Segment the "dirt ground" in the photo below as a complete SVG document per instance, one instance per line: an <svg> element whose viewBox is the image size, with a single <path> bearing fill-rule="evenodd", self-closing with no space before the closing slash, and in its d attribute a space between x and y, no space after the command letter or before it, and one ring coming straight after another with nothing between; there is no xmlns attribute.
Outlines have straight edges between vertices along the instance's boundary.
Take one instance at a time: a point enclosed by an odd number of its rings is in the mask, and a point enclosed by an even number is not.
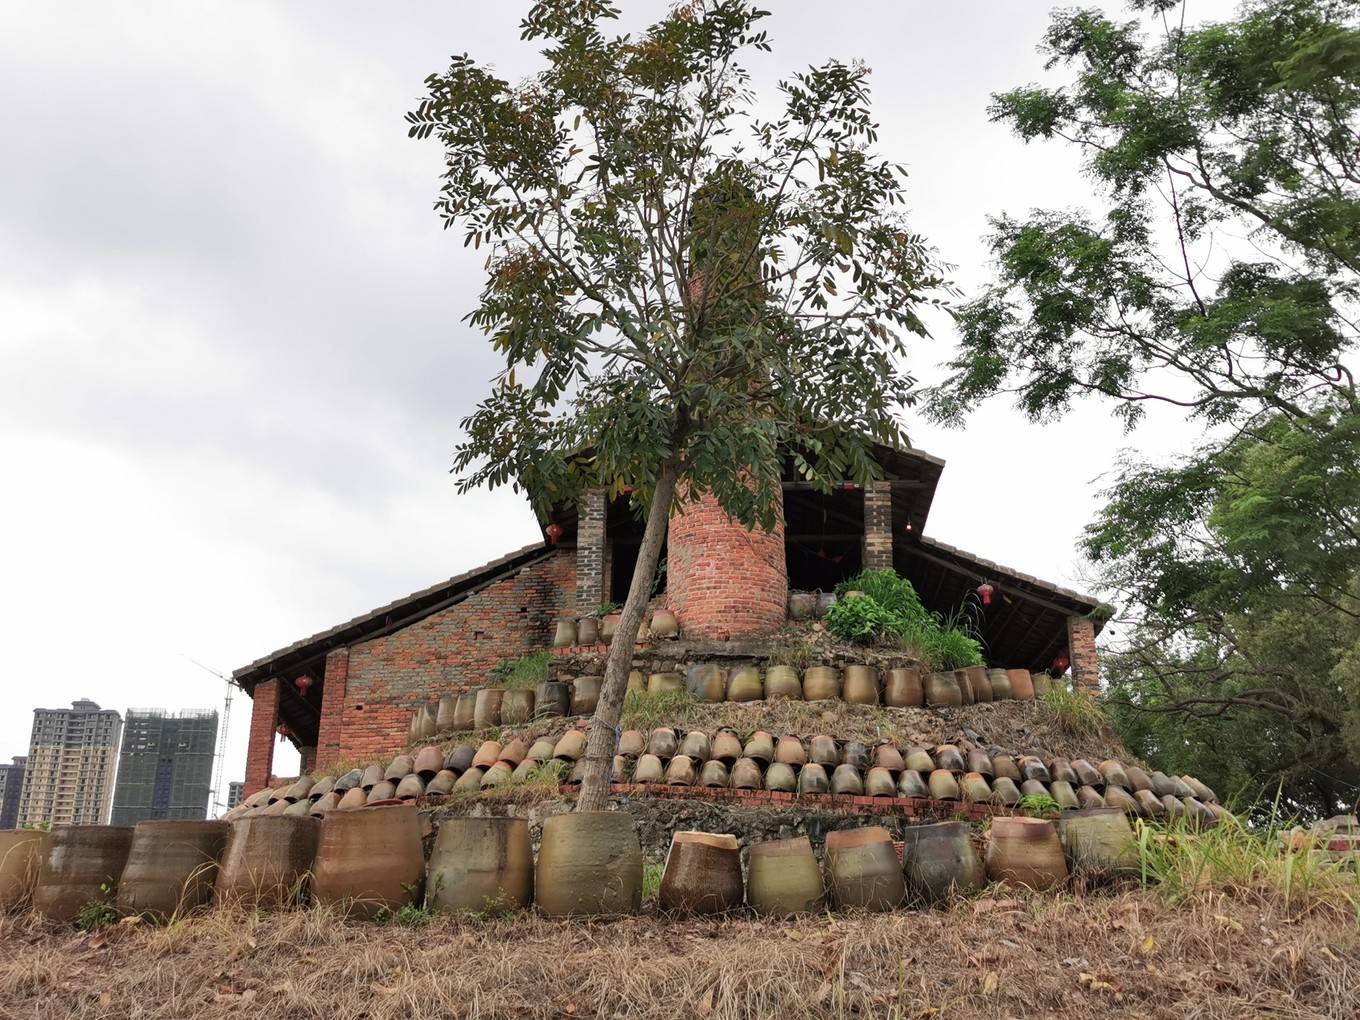
<svg viewBox="0 0 1360 1020"><path fill-rule="evenodd" d="M1289 915L1270 903L1244 902L1210 894L1171 907L1151 893L1020 895L994 892L943 911L814 916L789 922L750 919L674 920L643 917L613 921L552 921L526 914L480 922L437 919L418 927L344 922L320 909L268 916L217 911L163 928L128 923L90 935L54 929L30 917L0 919L0 1018L291 1018L392 1020L425 1017L510 1018L919 1018L1250 1018L1263 1017L1352 1019L1360 1015L1360 921L1336 909Z"/></svg>

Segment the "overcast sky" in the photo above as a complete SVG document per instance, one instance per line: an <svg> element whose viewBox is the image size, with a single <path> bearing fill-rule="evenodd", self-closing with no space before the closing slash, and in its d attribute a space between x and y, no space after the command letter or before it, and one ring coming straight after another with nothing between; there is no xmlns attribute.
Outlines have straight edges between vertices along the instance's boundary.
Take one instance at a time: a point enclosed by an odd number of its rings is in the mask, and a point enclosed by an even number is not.
<svg viewBox="0 0 1360 1020"><path fill-rule="evenodd" d="M26 753L32 709L90 696L106 707L220 708L225 686L190 660L225 673L283 645L538 538L529 509L509 491L458 496L447 471L458 422L482 393L495 367L483 338L460 323L480 288L481 258L444 231L431 207L440 163L436 145L408 141L403 120L427 75L464 50L514 80L538 66L515 27L529 0L470 3L49 3L0 3L0 467L0 616L6 630L0 757ZM986 215L1086 201L1074 155L1052 145L1026 148L985 117L989 92L1044 77L1036 45L1051 5L1030 0L777 2L768 24L775 52L754 65L758 84L832 56L871 64L882 151L909 165L912 217L969 291L986 279ZM1000 402L979 409L963 432L907 422L915 444L948 460L926 533L1042 577L1081 588L1075 540L1093 513L1099 476L1122 446L1165 454L1193 438L1167 411L1127 437L1105 409L1091 404L1055 426L1035 427ZM224 778L242 778L250 701L237 693ZM936 319L937 336L914 351L913 367L927 380L950 352L949 325ZM664 5L622 0L629 24L645 25ZM1203 0L1191 14L1221 16L1229 7ZM278 754L277 770L295 769L296 755Z"/></svg>

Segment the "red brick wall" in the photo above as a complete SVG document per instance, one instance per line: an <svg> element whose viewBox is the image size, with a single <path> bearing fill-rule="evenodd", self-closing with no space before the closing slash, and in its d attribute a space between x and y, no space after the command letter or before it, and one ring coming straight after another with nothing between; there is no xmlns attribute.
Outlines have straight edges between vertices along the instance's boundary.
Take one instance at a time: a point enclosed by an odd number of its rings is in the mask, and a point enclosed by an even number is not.
<svg viewBox="0 0 1360 1020"><path fill-rule="evenodd" d="M349 648L341 648L327 654L322 691L322 703L317 744L318 761L329 763L339 759L341 746L341 734L344 721L349 663Z"/></svg>
<svg viewBox="0 0 1360 1020"><path fill-rule="evenodd" d="M252 697L252 709L244 784L243 797L251 795L269 785L272 771L272 759L275 742L279 696L278 679L273 679L256 684Z"/></svg>
<svg viewBox="0 0 1360 1020"><path fill-rule="evenodd" d="M564 550L487 586L453 606L391 634L349 647L344 666L343 700L337 714L331 682L333 661L337 680L341 669L335 652L328 659L318 756L322 768L342 759L378 757L396 752L406 745L411 711L422 703L447 693L458 693L486 682L490 670L502 662L550 646L555 618L571 610L576 588L574 551Z"/></svg>
<svg viewBox="0 0 1360 1020"><path fill-rule="evenodd" d="M788 590L782 514L773 531L749 530L729 519L710 494L695 503L685 502L683 513L673 516L669 522L667 595L679 619L682 633L690 636L725 639L766 635L779 629L785 623Z"/></svg>
<svg viewBox="0 0 1360 1020"><path fill-rule="evenodd" d="M1099 692L1099 667L1093 622L1088 618L1080 616L1068 617L1067 625L1069 640L1069 656L1074 688L1094 695Z"/></svg>

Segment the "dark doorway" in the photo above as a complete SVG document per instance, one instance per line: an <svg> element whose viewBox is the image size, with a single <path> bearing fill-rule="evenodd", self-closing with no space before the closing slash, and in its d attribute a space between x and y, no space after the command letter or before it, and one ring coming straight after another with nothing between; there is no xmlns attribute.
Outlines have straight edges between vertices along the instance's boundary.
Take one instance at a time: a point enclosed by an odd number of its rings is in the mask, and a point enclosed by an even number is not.
<svg viewBox="0 0 1360 1020"><path fill-rule="evenodd" d="M794 486L785 488L785 551L790 590L804 591L831 591L840 582L861 572L863 560L864 520L864 495L859 488L840 489L828 494Z"/></svg>
<svg viewBox="0 0 1360 1020"><path fill-rule="evenodd" d="M606 512L607 564L606 572L608 583L605 600L622 603L626 598L637 562L644 528L644 523L633 510L627 497L612 500ZM657 574L651 593L652 597L666 591L667 546L663 538Z"/></svg>

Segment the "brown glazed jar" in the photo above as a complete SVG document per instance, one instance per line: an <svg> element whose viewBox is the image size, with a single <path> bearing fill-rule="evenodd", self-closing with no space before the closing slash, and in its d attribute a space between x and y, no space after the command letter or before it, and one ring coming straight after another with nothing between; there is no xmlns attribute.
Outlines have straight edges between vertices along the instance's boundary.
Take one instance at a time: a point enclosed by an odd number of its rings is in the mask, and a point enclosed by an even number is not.
<svg viewBox="0 0 1360 1020"><path fill-rule="evenodd" d="M690 730L685 736L677 753L690 757L698 763L702 763L711 757L711 744L708 734L701 730Z"/></svg>
<svg viewBox="0 0 1360 1020"><path fill-rule="evenodd" d="M804 696L807 701L834 700L841 697L841 681L839 672L835 667L822 665L810 667L804 672L803 687Z"/></svg>
<svg viewBox="0 0 1360 1020"><path fill-rule="evenodd" d="M729 767L742 755L743 744L735 732L729 729L722 729L714 736L710 750L710 757L720 761Z"/></svg>
<svg viewBox="0 0 1360 1020"><path fill-rule="evenodd" d="M686 831L674 832L662 877L658 897L658 909L669 912L703 914L723 913L741 907L744 893L738 840L733 835Z"/></svg>
<svg viewBox="0 0 1360 1020"><path fill-rule="evenodd" d="M888 830L878 826L868 826L860 828L832 831L826 835L826 884L832 906L841 909L891 910L900 905L905 895L904 877Z"/></svg>
<svg viewBox="0 0 1360 1020"><path fill-rule="evenodd" d="M218 863L230 828L229 822L214 821L147 820L135 825L129 856L118 884L117 907L123 915L147 915L158 920L189 912L211 902Z"/></svg>
<svg viewBox="0 0 1360 1020"><path fill-rule="evenodd" d="M726 695L726 677L723 670L716 663L698 663L689 667L686 676L686 688L696 701L707 703L715 703L723 701Z"/></svg>
<svg viewBox="0 0 1360 1020"><path fill-rule="evenodd" d="M646 691L651 694L657 694L683 691L685 687L684 678L677 672L659 672L648 675Z"/></svg>
<svg viewBox="0 0 1360 1020"><path fill-rule="evenodd" d="M925 703L932 707L956 707L962 705L962 699L959 687L952 673L942 672L935 672L926 674L924 683Z"/></svg>
<svg viewBox="0 0 1360 1020"><path fill-rule="evenodd" d="M533 891L533 856L527 819L502 817L485 818L449 818L440 824L428 866L426 906L441 913L480 912L492 909L523 908L531 902Z"/></svg>
<svg viewBox="0 0 1360 1020"><path fill-rule="evenodd" d="M321 822L316 818L284 817L242 818L232 823L217 875L214 898L218 905L241 905L249 909L275 909L287 906L304 898L320 836ZM322 798L336 797L333 792Z"/></svg>
<svg viewBox="0 0 1360 1020"><path fill-rule="evenodd" d="M746 666L733 670L728 681L726 700L732 702L749 702L763 699L764 695L763 683L759 669L753 666Z"/></svg>
<svg viewBox="0 0 1360 1020"><path fill-rule="evenodd" d="M1067 878L1068 873L1060 842L1052 823L1042 819L1014 816L993 817L991 824L991 838L986 856L987 874L991 880L1026 886L1038 890L1048 889Z"/></svg>
<svg viewBox="0 0 1360 1020"><path fill-rule="evenodd" d="M1007 673L1010 683L1012 697L1016 700L1034 700L1035 692L1030 671L1023 669L1009 669Z"/></svg>
<svg viewBox="0 0 1360 1020"><path fill-rule="evenodd" d="M787 917L821 910L824 900L824 888L821 873L810 843L805 835L791 839L756 843L751 846L747 890L747 902L756 913L776 917Z"/></svg>
<svg viewBox="0 0 1360 1020"><path fill-rule="evenodd" d="M504 691L501 706L501 725L518 725L529 721L534 717L535 703L535 690L527 688L517 688Z"/></svg>
<svg viewBox="0 0 1360 1020"><path fill-rule="evenodd" d="M325 820L313 870L313 890L317 902L338 907L357 916L371 918L421 900L425 870L420 825L414 805L394 805L331 813Z"/></svg>
<svg viewBox="0 0 1360 1020"><path fill-rule="evenodd" d="M572 693L569 711L572 716L590 715L595 712L604 678L600 676L579 676L571 683Z"/></svg>
<svg viewBox="0 0 1360 1020"><path fill-rule="evenodd" d="M1015 697L1012 691L1010 678L1007 670L996 668L988 669L988 677L991 686L994 701L1003 700L1011 700Z"/></svg>
<svg viewBox="0 0 1360 1020"><path fill-rule="evenodd" d="M989 703L993 700L991 684L986 667L982 666L972 666L966 668L964 672L970 685L974 703Z"/></svg>
<svg viewBox="0 0 1360 1020"><path fill-rule="evenodd" d="M475 708L477 695L475 691L469 691L458 696L455 706L452 730L461 732L473 730L475 722Z"/></svg>
<svg viewBox="0 0 1360 1020"><path fill-rule="evenodd" d="M534 718L538 719L562 717L567 715L570 710L571 695L569 685L563 682L549 681L538 685L535 691L534 704Z"/></svg>
<svg viewBox="0 0 1360 1020"><path fill-rule="evenodd" d="M782 699L793 700L803 700L804 696L802 683L797 672L793 667L785 665L778 665L767 668L765 680L765 697L770 700Z"/></svg>
<svg viewBox="0 0 1360 1020"><path fill-rule="evenodd" d="M53 829L33 897L33 907L48 920L70 923L86 903L110 899L128 858L133 836L133 828L96 825L66 825Z"/></svg>
<svg viewBox="0 0 1360 1020"><path fill-rule="evenodd" d="M904 828L903 868L909 897L914 901L929 904L943 903L956 895L967 895L980 890L986 885L986 872L983 864L972 844L968 822L953 821L926 825L909 825Z"/></svg>
<svg viewBox="0 0 1360 1020"><path fill-rule="evenodd" d="M960 669L952 672L955 684L959 688L960 696L961 705L970 705L974 703L972 687L968 677L964 670Z"/></svg>
<svg viewBox="0 0 1360 1020"><path fill-rule="evenodd" d="M474 728L479 730L500 725L501 719L501 707L504 691L499 688L484 688L479 690L476 696L474 711Z"/></svg>
<svg viewBox="0 0 1360 1020"><path fill-rule="evenodd" d="M912 668L893 668L885 674L883 689L883 703L891 707L919 707L924 703L924 697L921 670Z"/></svg>
<svg viewBox="0 0 1360 1020"><path fill-rule="evenodd" d="M868 665L849 665L845 668L842 692L843 701L853 704L878 705L880 698L877 669Z"/></svg>

